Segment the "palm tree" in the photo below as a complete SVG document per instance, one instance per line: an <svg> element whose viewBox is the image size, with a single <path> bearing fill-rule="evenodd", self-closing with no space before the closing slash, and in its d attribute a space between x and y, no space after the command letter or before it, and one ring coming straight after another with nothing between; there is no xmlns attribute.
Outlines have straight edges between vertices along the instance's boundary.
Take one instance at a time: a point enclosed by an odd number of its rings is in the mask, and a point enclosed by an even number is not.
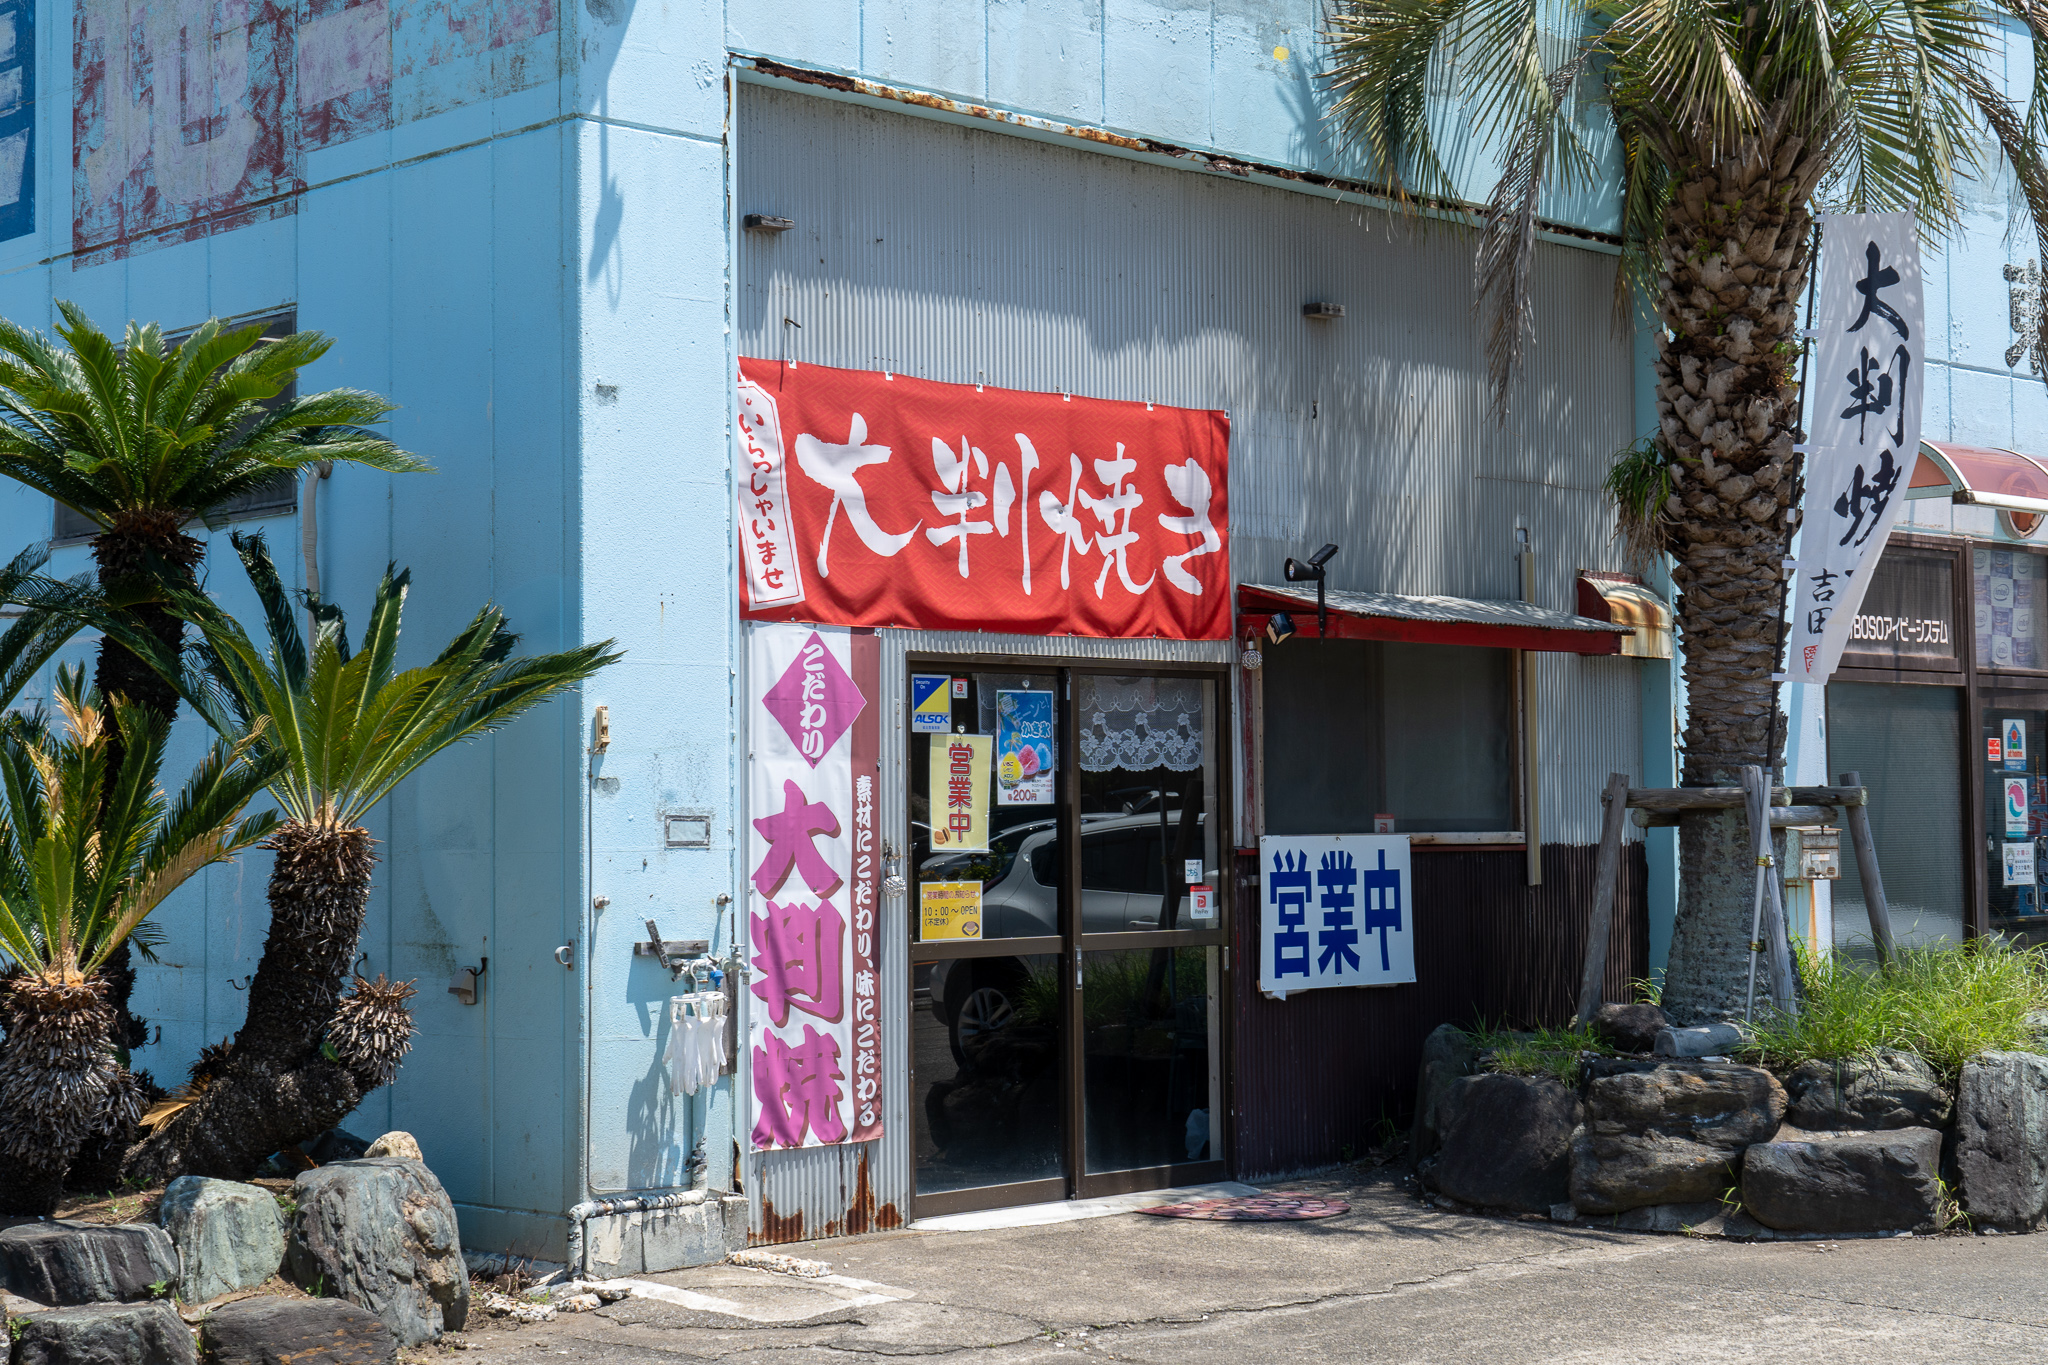
<svg viewBox="0 0 2048 1365"><path fill-rule="evenodd" d="M1475 272L1497 414L1504 416L1522 349L1533 333L1530 271L1542 194L1599 179L1601 140L1619 150L1624 256L1616 303L1625 312L1631 287L1655 309L1658 432L1620 459L1609 485L1638 544L1673 555L1688 702L1683 780L1689 785L1732 784L1746 764L1774 767L1783 749L1774 688L1787 556L1800 494L1797 307L1807 282L1816 199L1859 210L1917 209L1922 233L1939 237L1959 216L1957 179L2012 168L2039 232L2048 232L2048 177L2035 144L2048 119L2039 80L2024 112L2004 98L2002 18L2015 16L2033 43L2036 73L2048 68L2048 16L2020 0L1855 0L1845 8L1807 0L1572 0L1544 8L1526 0L1339 0L1330 24L1337 121L1372 173L1404 206L1457 213L1457 189L1483 156L1499 155L1500 172L1483 213ZM1681 902L1662 999L1684 1023L1739 1013L1748 951L1749 882L1740 811L1683 817Z"/></svg>
<svg viewBox="0 0 2048 1365"><path fill-rule="evenodd" d="M101 970L117 948L144 932L146 916L195 872L261 840L278 821L272 813L243 818L243 809L270 779L276 759L254 752L258 731L216 743L173 802L155 785L170 727L161 717L118 696L107 702L85 684L82 668L60 669L55 694L64 729L53 733L41 714L12 716L0 742L0 783L5 805L0 821L0 952L9 969L0 979L0 1017L7 1031L0 1049L0 1211L45 1216L53 1212L71 1162L83 1143L115 1120L134 1121L141 1093L107 1042L112 1015ZM117 739L126 755L117 770L111 760Z"/></svg>
<svg viewBox="0 0 2048 1365"><path fill-rule="evenodd" d="M232 537L262 605L269 637L267 651L202 595L173 593L169 607L199 631L195 666L184 670L145 634L115 623L222 735L262 726L254 751L275 764L270 790L285 816L269 843L277 855L268 890L271 921L262 957L247 992L247 1018L224 1056L209 1057L193 1102L131 1152L126 1173L152 1181L190 1174L245 1178L267 1155L325 1132L391 1077L413 1033L400 986L359 980L348 997L341 994L356 954L376 858L363 820L398 783L447 747L501 727L523 712L578 684L618 658L608 641L554 654L513 657L517 641L499 610L486 605L429 665L400 671L396 649L410 572L386 571L357 649L352 651L340 612L316 601L318 625L310 653L261 534Z"/></svg>
<svg viewBox="0 0 2048 1365"><path fill-rule="evenodd" d="M59 301L61 344L0 318L0 472L70 508L99 527L91 542L100 584L107 596L173 650L181 647L183 624L161 605L166 588L194 588L205 545L184 527L284 473L325 461L351 461L389 472L425 471L429 465L359 426L385 416L393 406L365 391L338 389L277 401L300 369L322 357L333 343L318 332L300 332L265 343L260 325L233 328L211 319L168 348L158 326L130 323L119 347L74 304ZM105 638L96 661L95 680L101 695L124 697L167 720L175 713L176 692L130 650ZM107 966L114 984L117 1042L139 1046L141 1028L126 1012L132 976L123 950ZM116 735L109 759L118 769L122 743Z"/></svg>

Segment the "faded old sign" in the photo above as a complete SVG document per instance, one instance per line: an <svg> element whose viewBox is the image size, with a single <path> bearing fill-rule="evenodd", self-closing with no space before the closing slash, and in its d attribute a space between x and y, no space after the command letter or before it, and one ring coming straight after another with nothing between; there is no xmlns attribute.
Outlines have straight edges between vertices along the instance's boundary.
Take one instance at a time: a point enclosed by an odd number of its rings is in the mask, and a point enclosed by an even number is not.
<svg viewBox="0 0 2048 1365"><path fill-rule="evenodd" d="M879 646L872 633L768 624L749 631L749 788L752 810L747 897L752 976L748 1029L752 1078L751 1133L755 1150L823 1145L873 1138L881 1131L877 801Z"/></svg>
<svg viewBox="0 0 2048 1365"><path fill-rule="evenodd" d="M306 187L306 153L467 104L532 87L559 75L558 11L554 0L109 0L76 6L74 24L73 249L93 260L200 237L294 211L296 192ZM0 122L0 182L6 178L5 124Z"/></svg>

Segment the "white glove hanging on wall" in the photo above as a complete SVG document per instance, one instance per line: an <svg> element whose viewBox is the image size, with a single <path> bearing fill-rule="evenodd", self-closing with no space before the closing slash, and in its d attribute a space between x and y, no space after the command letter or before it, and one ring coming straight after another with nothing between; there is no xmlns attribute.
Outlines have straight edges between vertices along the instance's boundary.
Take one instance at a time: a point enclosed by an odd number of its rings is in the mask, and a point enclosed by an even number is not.
<svg viewBox="0 0 2048 1365"><path fill-rule="evenodd" d="M695 1080L691 1072L688 1046L689 1030L686 997L673 997L669 1002L670 1034L663 1056L672 1093L694 1094Z"/></svg>
<svg viewBox="0 0 2048 1365"><path fill-rule="evenodd" d="M712 996L712 1007L710 1016L711 1028L710 1071L706 1084L715 1084L717 1077L724 1073L730 1059L727 1044L727 1002L722 993Z"/></svg>

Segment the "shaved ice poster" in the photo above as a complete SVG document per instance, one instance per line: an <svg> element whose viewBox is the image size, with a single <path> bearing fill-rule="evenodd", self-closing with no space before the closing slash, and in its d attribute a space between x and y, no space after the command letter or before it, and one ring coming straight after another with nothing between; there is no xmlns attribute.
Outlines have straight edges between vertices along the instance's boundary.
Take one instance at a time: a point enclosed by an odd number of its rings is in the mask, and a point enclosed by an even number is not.
<svg viewBox="0 0 2048 1365"><path fill-rule="evenodd" d="M1013 806L1050 804L1054 799L1054 723L1052 691L998 691L996 779L998 805Z"/></svg>

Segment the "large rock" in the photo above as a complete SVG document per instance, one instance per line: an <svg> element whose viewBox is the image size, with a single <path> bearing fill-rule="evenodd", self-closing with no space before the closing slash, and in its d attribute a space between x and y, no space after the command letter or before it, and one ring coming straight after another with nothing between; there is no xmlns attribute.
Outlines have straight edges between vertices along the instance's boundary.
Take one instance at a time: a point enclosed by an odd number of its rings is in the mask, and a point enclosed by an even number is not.
<svg viewBox="0 0 2048 1365"><path fill-rule="evenodd" d="M1942 1134L1932 1128L1904 1128L1758 1143L1744 1153L1742 1184L1744 1206L1759 1223L1780 1230L1836 1235L1934 1229L1937 1217Z"/></svg>
<svg viewBox="0 0 2048 1365"><path fill-rule="evenodd" d="M2039 1225L2048 1206L2048 1059L2034 1053L1986 1052L1964 1063L1956 1103L1956 1161L1961 1176L1962 1200L1974 1223L2003 1230L2028 1230Z"/></svg>
<svg viewBox="0 0 2048 1365"><path fill-rule="evenodd" d="M1732 1063L1600 1060L1589 1065L1584 1125L1571 1145L1570 1199L1585 1214L1613 1214L1640 1207L1717 1201L1735 1184L1735 1164L1745 1148L1776 1133L1786 1109L1784 1088L1766 1070Z"/></svg>
<svg viewBox="0 0 2048 1365"><path fill-rule="evenodd" d="M1870 1057L1801 1063L1785 1080L1788 1097L1787 1121L1800 1129L1815 1132L1843 1130L1881 1130L1911 1127L1945 1128L1952 1113L1953 1098L1930 1064L1911 1053L1882 1049Z"/></svg>
<svg viewBox="0 0 2048 1365"><path fill-rule="evenodd" d="M410 1347L464 1326L468 1304L468 1283L453 1206L441 1185L423 1163L397 1158L375 1158L331 1164L298 1176L293 1185L297 1209L291 1224L285 1271L296 1284L361 1305L378 1316L403 1346Z"/></svg>
<svg viewBox="0 0 2048 1365"><path fill-rule="evenodd" d="M1440 1146L1440 1134L1436 1125L1436 1111L1438 1103L1451 1082L1472 1072L1476 1064L1477 1051L1469 1035L1454 1025L1444 1023L1430 1033L1423 1044L1419 1068L1416 1108L1410 1136L1410 1160L1418 1163L1435 1154Z"/></svg>
<svg viewBox="0 0 2048 1365"><path fill-rule="evenodd" d="M1590 1021L1592 1032L1621 1051L1631 1053L1648 1053L1654 1050L1656 1039L1660 1031L1669 1027L1671 1023L1661 1008L1653 1004L1608 1002L1600 1006Z"/></svg>
<svg viewBox="0 0 2048 1365"><path fill-rule="evenodd" d="M1451 1081L1438 1102L1436 1120L1443 1145L1427 1180L1442 1193L1467 1204L1545 1214L1567 1197L1571 1135L1579 1122L1581 1106L1576 1093L1550 1077L1527 1078L1494 1073L1463 1077Z"/></svg>
<svg viewBox="0 0 2048 1365"><path fill-rule="evenodd" d="M265 1297L238 1301L213 1312L203 1323L201 1333L209 1365L396 1365L399 1344L391 1331L373 1312L343 1300L328 1298L299 1300Z"/></svg>
<svg viewBox="0 0 2048 1365"><path fill-rule="evenodd" d="M0 1229L0 1288L51 1307L146 1300L157 1296L178 1284L179 1264L171 1238L160 1227L144 1224L99 1225L61 1220Z"/></svg>
<svg viewBox="0 0 2048 1365"><path fill-rule="evenodd" d="M197 1355L192 1335L170 1303L161 1300L144 1303L109 1303L59 1309L21 1319L12 1365L196 1365Z"/></svg>
<svg viewBox="0 0 2048 1365"><path fill-rule="evenodd" d="M187 1302L203 1303L227 1294L259 1285L279 1271L285 1254L285 1224L277 1202L267 1191L250 1184L184 1175L169 1184L158 1207L158 1220L175 1245L180 1265L180 1293Z"/></svg>

